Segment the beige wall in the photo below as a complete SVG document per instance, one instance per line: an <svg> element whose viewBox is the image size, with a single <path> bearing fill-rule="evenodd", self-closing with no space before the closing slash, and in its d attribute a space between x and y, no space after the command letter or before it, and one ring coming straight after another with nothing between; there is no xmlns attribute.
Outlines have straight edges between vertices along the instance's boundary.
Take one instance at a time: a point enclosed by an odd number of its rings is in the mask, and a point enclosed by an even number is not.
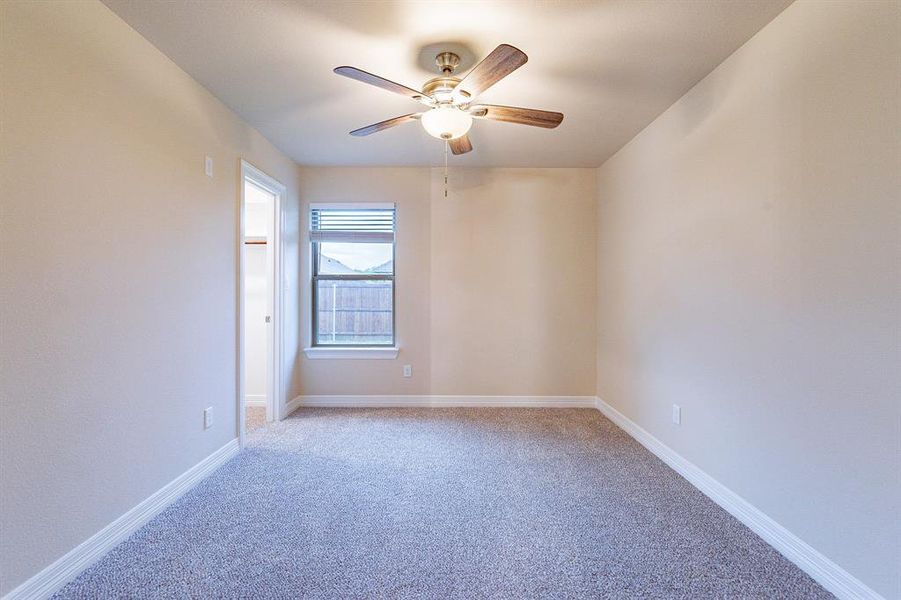
<svg viewBox="0 0 901 600"><path fill-rule="evenodd" d="M599 169L598 394L607 402L886 597L899 599L901 427L899 251L901 175L901 4L894 2L800 2L793 4ZM673 402L682 406L682 426L669 422Z"/></svg>
<svg viewBox="0 0 901 600"><path fill-rule="evenodd" d="M595 171L591 169L467 169L450 167L450 197L443 198L443 169L409 168L302 168L301 183L304 220L310 202L397 202L397 328L398 360L301 360L300 385L303 394L472 395L594 395L595 244ZM309 323L308 245L304 245L302 322ZM402 378L403 364L413 365L413 378Z"/></svg>
<svg viewBox="0 0 901 600"><path fill-rule="evenodd" d="M433 170L431 225L431 328L432 388L436 394L487 395L594 395L595 293L595 169L451 169L449 198L443 197L443 170Z"/></svg>
<svg viewBox="0 0 901 600"><path fill-rule="evenodd" d="M302 242L300 283L301 289L301 319L304 329L303 345L310 346L311 300L310 246L306 232L309 227L309 203L329 202L394 202L397 206L395 329L399 355L396 360L311 360L301 355L299 371L300 393L308 395L330 394L428 394L430 389L429 304L429 241L430 189L429 170L422 168L300 168L302 214L301 219ZM412 364L414 371L413 378L402 378L402 364Z"/></svg>
<svg viewBox="0 0 901 600"><path fill-rule="evenodd" d="M0 414L0 595L24 581L236 436L236 266L239 160L243 156L288 186L287 219L291 224L286 271L296 272L297 173L295 165L99 2L5 2L0 3L2 98L0 253L0 326L2 330L2 372ZM296 300L289 302L287 348L296 348ZM215 427L202 430L202 409L214 407ZM214 178L203 175L204 155L215 158Z"/></svg>

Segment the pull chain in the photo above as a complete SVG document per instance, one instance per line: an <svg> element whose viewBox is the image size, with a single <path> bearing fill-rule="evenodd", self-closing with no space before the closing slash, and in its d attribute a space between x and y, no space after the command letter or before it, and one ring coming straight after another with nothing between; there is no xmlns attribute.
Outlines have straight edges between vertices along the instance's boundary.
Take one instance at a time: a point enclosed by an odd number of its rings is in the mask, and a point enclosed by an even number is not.
<svg viewBox="0 0 901 600"><path fill-rule="evenodd" d="M447 198L448 196L448 155L449 141L445 138L444 169L444 187L445 185L444 193L444 197Z"/></svg>

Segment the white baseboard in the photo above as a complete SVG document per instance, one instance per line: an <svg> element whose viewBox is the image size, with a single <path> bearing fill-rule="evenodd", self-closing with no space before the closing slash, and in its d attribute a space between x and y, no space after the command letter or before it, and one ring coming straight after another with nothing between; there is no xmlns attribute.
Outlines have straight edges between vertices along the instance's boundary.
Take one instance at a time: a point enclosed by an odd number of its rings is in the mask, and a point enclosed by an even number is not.
<svg viewBox="0 0 901 600"><path fill-rule="evenodd" d="M592 396L480 396L458 395L306 395L297 397L288 404L287 414L299 407L380 407L386 408L405 407L512 407L559 408L596 408L596 398Z"/></svg>
<svg viewBox="0 0 901 600"><path fill-rule="evenodd" d="M265 408L267 405L267 400L265 395L245 394L245 407L261 407Z"/></svg>
<svg viewBox="0 0 901 600"><path fill-rule="evenodd" d="M301 400L302 397L295 397L295 398L287 402L284 409L282 418L286 418L292 413L301 407L303 404Z"/></svg>
<svg viewBox="0 0 901 600"><path fill-rule="evenodd" d="M191 489L194 485L237 454L240 448L238 440L234 439L195 465L136 506L31 578L4 596L2 600L35 600L48 598L106 554L110 550Z"/></svg>
<svg viewBox="0 0 901 600"><path fill-rule="evenodd" d="M841 600L884 600L883 597L754 506L669 447L601 399L596 398L596 407L604 415L716 503L731 514Z"/></svg>
<svg viewBox="0 0 901 600"><path fill-rule="evenodd" d="M886 600L880 595L768 516L670 448L600 398L585 396L431 396L316 395L296 397L286 405L285 416L301 407L565 407L596 408L627 433L715 502L735 517L841 600ZM50 596L185 493L198 482L238 453L239 443L236 438L225 445L33 577L4 596L3 600L45 599Z"/></svg>

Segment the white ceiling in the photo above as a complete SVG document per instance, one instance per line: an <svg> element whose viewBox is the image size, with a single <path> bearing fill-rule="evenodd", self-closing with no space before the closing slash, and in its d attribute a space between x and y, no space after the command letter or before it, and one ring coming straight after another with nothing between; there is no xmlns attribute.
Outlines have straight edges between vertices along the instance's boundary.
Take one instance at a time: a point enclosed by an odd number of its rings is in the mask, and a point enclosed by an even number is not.
<svg viewBox="0 0 901 600"><path fill-rule="evenodd" d="M598 166L786 7L791 0L743 0L453 1L410 1L190 0L163 2L143 0L103 0L115 12L300 165L443 165L443 146L413 122L363 138L349 137L349 130L421 109L409 99L331 73L334 66L351 65L417 89L433 75L435 47L462 48L465 70L501 43L510 43L529 55L529 62L479 97L482 102L562 111L567 117L555 131L479 119L470 134L475 151L451 160L453 164L475 166Z"/></svg>

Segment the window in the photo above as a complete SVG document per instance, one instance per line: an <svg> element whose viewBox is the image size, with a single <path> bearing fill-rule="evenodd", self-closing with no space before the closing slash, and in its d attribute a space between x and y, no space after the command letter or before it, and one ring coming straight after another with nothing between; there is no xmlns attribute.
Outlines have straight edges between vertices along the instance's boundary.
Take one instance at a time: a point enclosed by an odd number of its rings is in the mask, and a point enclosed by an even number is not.
<svg viewBox="0 0 901 600"><path fill-rule="evenodd" d="M395 210L393 206L360 204L352 206L314 205L311 210L311 236L313 266L312 289L312 346L354 347L394 346L394 246Z"/></svg>

